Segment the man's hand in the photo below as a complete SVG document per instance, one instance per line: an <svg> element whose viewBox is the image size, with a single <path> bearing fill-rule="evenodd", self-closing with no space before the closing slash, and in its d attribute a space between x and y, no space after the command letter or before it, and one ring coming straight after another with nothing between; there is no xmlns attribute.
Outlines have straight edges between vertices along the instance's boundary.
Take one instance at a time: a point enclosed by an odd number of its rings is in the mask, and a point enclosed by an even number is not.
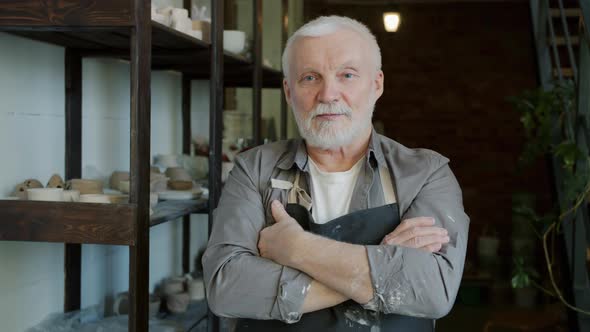
<svg viewBox="0 0 590 332"><path fill-rule="evenodd" d="M403 220L397 228L392 232L385 236L381 244L396 245L421 249L430 252L435 252L440 250L443 244L449 243L448 231L443 228L434 226L435 222L433 218L427 217L418 217Z"/></svg>
<svg viewBox="0 0 590 332"><path fill-rule="evenodd" d="M264 228L260 233L258 244L258 248L261 256L274 261L279 264L287 266L292 266L293 260L298 253L298 240L305 232L296 220L288 215L283 206L280 202L275 200L271 205L272 214L276 222L274 225Z"/></svg>

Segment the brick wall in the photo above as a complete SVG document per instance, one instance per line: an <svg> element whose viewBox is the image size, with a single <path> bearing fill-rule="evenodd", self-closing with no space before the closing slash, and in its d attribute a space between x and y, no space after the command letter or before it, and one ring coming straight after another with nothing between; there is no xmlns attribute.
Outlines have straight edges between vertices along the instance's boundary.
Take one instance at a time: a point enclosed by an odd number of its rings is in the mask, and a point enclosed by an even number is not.
<svg viewBox="0 0 590 332"><path fill-rule="evenodd" d="M503 239L501 252L510 253L511 194L522 187L538 192L544 205L550 200L550 179L542 161L525 181L515 174L516 163L523 141L518 115L506 101L506 97L518 94L525 89L536 88L536 68L528 4L524 2L489 3L418 4L400 6L402 25L397 33L385 33L382 23L382 13L391 9L386 6L325 6L322 1L309 1L305 3L306 21L317 16L334 14L352 17L366 24L374 32L381 47L385 77L385 91L376 107L375 120L383 122L388 136L409 147L422 147L436 150L451 159L451 166L463 189L465 207L472 220L470 232L469 256L475 258L475 240L486 222L495 225Z"/></svg>

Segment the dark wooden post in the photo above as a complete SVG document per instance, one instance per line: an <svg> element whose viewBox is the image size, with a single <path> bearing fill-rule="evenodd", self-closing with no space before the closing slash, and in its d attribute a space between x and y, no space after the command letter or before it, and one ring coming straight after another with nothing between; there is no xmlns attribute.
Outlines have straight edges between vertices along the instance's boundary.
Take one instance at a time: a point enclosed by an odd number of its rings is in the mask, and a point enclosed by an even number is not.
<svg viewBox="0 0 590 332"><path fill-rule="evenodd" d="M221 146L223 125L222 120L224 88L223 73L224 66L223 55L224 4L222 1L212 1L211 54L210 99L210 122L209 145L209 204L210 210L208 222L208 233L210 236L213 224L212 212L217 206L220 197L221 189L221 157L222 151ZM218 319L209 309L208 314L208 332L219 332L219 317Z"/></svg>
<svg viewBox="0 0 590 332"><path fill-rule="evenodd" d="M253 99L252 97L253 105L253 133L254 145L258 145L262 144L261 137L261 107L262 71L262 21L263 17L262 10L262 0L253 0L253 48L252 53L254 58L253 77Z"/></svg>
<svg viewBox="0 0 590 332"><path fill-rule="evenodd" d="M65 137L66 142L65 155L65 179L81 178L82 152L82 58L77 49L66 48L65 53ZM64 257L64 273L65 277L64 292L64 312L72 311L80 309L81 301L81 244L70 244L66 243Z"/></svg>
<svg viewBox="0 0 590 332"><path fill-rule="evenodd" d="M183 154L190 155L190 148L192 135L191 126L191 81L187 75L183 74L182 79L182 138ZM182 259L183 273L185 274L190 272L190 238L191 232L190 215L186 215L183 217L182 250Z"/></svg>
<svg viewBox="0 0 590 332"><path fill-rule="evenodd" d="M287 139L287 126L288 108L285 94L281 85L281 104L280 108L281 112L280 121L280 139ZM283 18L282 27L282 47L283 52L288 38L288 12L289 0L282 0L282 20ZM284 67L283 72L284 74Z"/></svg>
<svg viewBox="0 0 590 332"><path fill-rule="evenodd" d="M130 202L137 205L135 245L130 247L130 261L129 278L130 302L129 331L138 332L148 331L149 275L149 209L150 143L150 126L151 30L151 6L150 1L140 0L134 0L134 10L135 24L131 31L131 150L131 179Z"/></svg>

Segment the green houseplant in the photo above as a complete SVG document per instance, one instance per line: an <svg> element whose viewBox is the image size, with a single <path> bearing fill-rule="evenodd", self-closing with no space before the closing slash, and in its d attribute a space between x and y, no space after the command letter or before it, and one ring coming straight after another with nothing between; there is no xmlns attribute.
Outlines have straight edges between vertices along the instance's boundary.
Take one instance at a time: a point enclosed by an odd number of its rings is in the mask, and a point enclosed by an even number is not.
<svg viewBox="0 0 590 332"><path fill-rule="evenodd" d="M555 248L556 236L561 232L561 224L586 201L590 192L590 176L589 167L580 167L590 165L590 159L584 154L576 143L571 124L575 115L576 106L575 89L573 82L567 81L562 84L555 84L551 90L538 89L524 92L519 96L508 98L519 113L526 140L518 164L518 171L523 172L541 157L548 156L558 161L558 167L562 168L563 180L559 188L564 195L566 203L559 212L539 213L535 207L534 200L522 200L513 204L513 220L525 221L529 225L531 233L541 242L550 288L543 287L540 274L535 271L526 253L515 251L513 276L511 281L512 287L516 289L534 286L550 296L557 297L567 308L590 315L590 313L573 306L566 300L557 284L554 268L556 263Z"/></svg>

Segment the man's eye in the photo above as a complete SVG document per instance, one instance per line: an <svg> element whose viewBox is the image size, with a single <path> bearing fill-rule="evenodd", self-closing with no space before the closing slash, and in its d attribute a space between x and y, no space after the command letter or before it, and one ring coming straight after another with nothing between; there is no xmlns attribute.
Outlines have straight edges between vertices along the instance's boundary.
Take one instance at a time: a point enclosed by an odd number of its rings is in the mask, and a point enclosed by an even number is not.
<svg viewBox="0 0 590 332"><path fill-rule="evenodd" d="M345 73L344 75L344 79L345 78L349 79L354 77L355 76L351 73Z"/></svg>
<svg viewBox="0 0 590 332"><path fill-rule="evenodd" d="M306 81L311 81L315 80L315 77L311 75L307 75L303 77L303 80Z"/></svg>

